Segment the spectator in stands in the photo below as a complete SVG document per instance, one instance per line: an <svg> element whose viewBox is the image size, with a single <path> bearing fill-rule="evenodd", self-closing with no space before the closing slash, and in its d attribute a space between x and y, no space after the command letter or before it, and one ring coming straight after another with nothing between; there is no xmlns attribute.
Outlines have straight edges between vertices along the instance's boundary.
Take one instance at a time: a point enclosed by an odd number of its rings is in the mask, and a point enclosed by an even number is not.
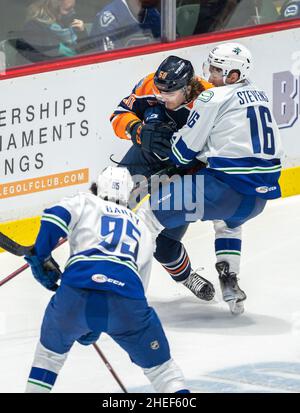
<svg viewBox="0 0 300 413"><path fill-rule="evenodd" d="M235 7L238 1L234 0L226 0L228 1L220 0L200 0L200 11L197 24L195 31L197 34L210 32L215 30L220 24L231 12Z"/></svg>
<svg viewBox="0 0 300 413"><path fill-rule="evenodd" d="M259 24L269 23L278 20L278 13L274 4L274 0L238 0L236 1L230 1L237 4L232 9L228 16L224 16L224 19L220 26L217 26L216 30L227 29L233 29L239 27L247 26L251 26Z"/></svg>
<svg viewBox="0 0 300 413"><path fill-rule="evenodd" d="M96 16L91 32L91 41L95 43L98 50L102 50L106 51L145 44L152 43L160 38L160 29L161 21L159 8L160 4L159 0L114 0L104 7Z"/></svg>
<svg viewBox="0 0 300 413"><path fill-rule="evenodd" d="M276 21L278 16L273 0L200 0L200 11L197 25L195 30L195 34L236 28L246 26L254 25Z"/></svg>
<svg viewBox="0 0 300 413"><path fill-rule="evenodd" d="M75 10L76 0L39 0L30 5L28 9L27 18L21 36L17 43L17 48L23 57L31 62L36 62L48 60L52 58L69 57L77 54L78 42L79 38L87 37L84 22L77 18Z"/></svg>

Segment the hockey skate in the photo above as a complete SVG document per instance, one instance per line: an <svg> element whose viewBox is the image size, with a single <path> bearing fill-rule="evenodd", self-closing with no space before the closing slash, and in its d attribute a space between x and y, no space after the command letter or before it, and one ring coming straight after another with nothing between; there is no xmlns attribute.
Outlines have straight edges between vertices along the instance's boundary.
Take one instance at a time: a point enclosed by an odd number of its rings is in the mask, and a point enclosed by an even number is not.
<svg viewBox="0 0 300 413"><path fill-rule="evenodd" d="M204 278L199 275L196 269L196 271L190 273L186 280L184 280L182 284L186 286L196 297L205 301L210 301L214 298L215 292L215 290L213 284Z"/></svg>
<svg viewBox="0 0 300 413"><path fill-rule="evenodd" d="M237 276L234 272L229 272L229 263L223 261L216 264L216 268L219 274L219 279L223 297L223 299L229 306L230 310L232 314L237 315L244 313L244 304L243 302L247 297L244 291L239 288Z"/></svg>

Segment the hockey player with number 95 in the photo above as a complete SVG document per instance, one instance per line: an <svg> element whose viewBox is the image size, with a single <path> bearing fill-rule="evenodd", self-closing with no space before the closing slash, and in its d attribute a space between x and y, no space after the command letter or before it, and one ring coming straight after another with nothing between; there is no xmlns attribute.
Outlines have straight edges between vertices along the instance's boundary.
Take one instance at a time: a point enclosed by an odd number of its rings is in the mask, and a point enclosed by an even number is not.
<svg viewBox="0 0 300 413"><path fill-rule="evenodd" d="M44 287L55 292L46 309L42 324L40 337L26 389L26 393L41 393L50 392L74 342L86 345L96 342L102 331L106 333L127 352L133 362L141 367L157 392L172 393L189 393L181 371L171 357L168 342L159 319L153 308L148 305L145 294L151 269L154 240L151 235L156 228L149 228L151 221L146 223L127 207L129 197L133 188L133 181L127 169L108 167L100 174L96 185L92 187L94 193L81 193L69 198L65 198L59 203L51 208L45 210L41 220L41 227L34 246L34 255L25 258L30 265L33 275ZM71 252L63 273L60 273L58 266L50 254L61 237L68 237ZM60 287L56 283L61 276Z"/></svg>

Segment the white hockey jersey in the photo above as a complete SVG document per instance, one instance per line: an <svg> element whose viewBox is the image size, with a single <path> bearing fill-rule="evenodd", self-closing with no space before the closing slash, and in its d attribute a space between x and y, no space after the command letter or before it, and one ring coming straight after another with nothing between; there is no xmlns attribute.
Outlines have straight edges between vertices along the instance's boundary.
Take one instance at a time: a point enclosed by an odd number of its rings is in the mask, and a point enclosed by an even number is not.
<svg viewBox="0 0 300 413"><path fill-rule="evenodd" d="M258 89L249 81L210 89L201 93L197 100L185 126L176 133L172 139L172 161L178 165L187 165L192 159L197 158L208 162L208 169L212 173L219 176L230 184L236 190L242 193L259 196L265 198L275 198L281 195L278 183L281 167L281 159L283 152L279 131L270 109L269 100L265 92Z"/></svg>
<svg viewBox="0 0 300 413"><path fill-rule="evenodd" d="M105 201L94 195L87 193L80 193L73 197L65 198L56 205L44 211L41 221L41 228L35 246L36 254L44 259L49 255L59 239L67 236L70 244L70 257L67 262L62 278L62 282L79 288L110 290L122 295L134 298L142 298L149 281L154 244L150 231L141 218L127 208L114 203Z"/></svg>

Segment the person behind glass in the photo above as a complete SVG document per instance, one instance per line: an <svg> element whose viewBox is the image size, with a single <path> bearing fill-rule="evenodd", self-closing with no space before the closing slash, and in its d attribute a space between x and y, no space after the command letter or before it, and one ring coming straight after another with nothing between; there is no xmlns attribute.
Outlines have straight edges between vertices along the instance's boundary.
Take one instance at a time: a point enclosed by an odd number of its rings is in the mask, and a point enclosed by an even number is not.
<svg viewBox="0 0 300 413"><path fill-rule="evenodd" d="M273 0L229 0L220 3L224 3L224 7L216 17L215 19L215 23L211 26L210 31L214 31L231 29L239 27L270 23L276 21L278 18L278 14ZM200 16L202 13L202 8L200 11Z"/></svg>
<svg viewBox="0 0 300 413"><path fill-rule="evenodd" d="M206 33L214 30L225 17L229 15L236 5L237 1L235 0L200 0L200 10L197 24L195 29L194 34Z"/></svg>
<svg viewBox="0 0 300 413"><path fill-rule="evenodd" d="M161 34L160 25L161 25L159 8L160 0L114 0L108 4L97 14L91 30L91 40L94 42L97 49L106 51L134 46L151 43L159 39Z"/></svg>
<svg viewBox="0 0 300 413"><path fill-rule="evenodd" d="M84 23L82 20L76 18L76 13L74 8L76 4L76 0L39 0L30 5L28 9L27 18L23 30L21 38L17 43L17 47L20 53L28 60L32 62L44 61L51 58L68 57L73 56L77 54L78 40L83 37L87 36Z"/></svg>

